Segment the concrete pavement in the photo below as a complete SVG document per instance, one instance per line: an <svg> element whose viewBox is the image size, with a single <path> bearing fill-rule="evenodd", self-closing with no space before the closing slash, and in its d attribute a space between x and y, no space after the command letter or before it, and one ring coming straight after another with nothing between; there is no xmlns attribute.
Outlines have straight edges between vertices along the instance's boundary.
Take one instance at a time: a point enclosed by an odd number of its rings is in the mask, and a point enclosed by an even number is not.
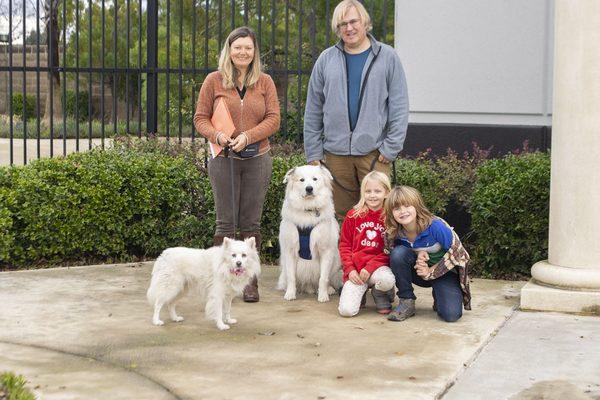
<svg viewBox="0 0 600 400"><path fill-rule="evenodd" d="M319 304L314 296L302 296L294 302L283 301L282 293L275 290L277 271L276 267L264 267L261 279L261 302L249 305L236 299L231 312L239 321L230 331L221 332L204 317L201 306L193 294L184 299L177 311L187 319L181 323L168 322L162 328L151 325L151 308L146 302L145 291L149 282L151 263L50 269L0 273L0 370L10 370L25 376L41 399L384 399L391 398L430 399L440 397L477 357L514 312L522 282L473 280L473 311L467 311L459 322L451 324L440 321L431 309L430 290L418 289L417 316L402 323L392 323L375 313L372 298L357 317L347 319L337 316L337 295L329 303Z"/></svg>

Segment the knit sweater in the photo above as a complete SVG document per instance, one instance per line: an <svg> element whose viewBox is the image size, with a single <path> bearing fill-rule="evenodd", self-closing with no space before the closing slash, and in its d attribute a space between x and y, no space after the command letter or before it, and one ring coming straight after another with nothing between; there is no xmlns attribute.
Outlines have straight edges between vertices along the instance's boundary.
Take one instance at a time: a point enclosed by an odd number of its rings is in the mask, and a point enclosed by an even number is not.
<svg viewBox="0 0 600 400"><path fill-rule="evenodd" d="M275 84L269 75L262 73L254 86L248 87L242 101L235 88L225 89L222 84L222 77L220 71L215 71L207 76L201 87L193 120L197 132L215 144L218 131L212 125L211 118L219 97L224 99L233 120L236 129L232 136L234 138L244 131L248 139L248 144L260 142L258 155L268 152L270 148L268 138L278 130L280 125L280 111Z"/></svg>
<svg viewBox="0 0 600 400"><path fill-rule="evenodd" d="M385 265L389 265L389 255L384 253L384 236L385 228L383 218L383 209L376 211L369 210L364 216L357 216L353 208L347 214L342 225L340 240L339 245L339 250L343 268L343 280L346 282L351 271L359 272L364 268L371 274L380 267Z"/></svg>

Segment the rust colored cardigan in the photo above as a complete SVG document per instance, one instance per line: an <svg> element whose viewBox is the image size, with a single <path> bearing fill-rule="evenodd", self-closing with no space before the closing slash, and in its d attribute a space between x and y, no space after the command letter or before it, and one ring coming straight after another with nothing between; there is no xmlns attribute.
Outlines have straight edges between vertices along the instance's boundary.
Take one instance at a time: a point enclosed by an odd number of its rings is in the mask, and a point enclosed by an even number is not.
<svg viewBox="0 0 600 400"><path fill-rule="evenodd" d="M270 148L268 138L280 128L280 109L275 84L269 75L262 73L254 86L247 88L243 101L240 98L236 89L225 89L222 84L221 72L215 71L207 76L201 87L193 120L196 131L215 144L217 131L213 126L210 120L212 116L214 107L220 97L224 98L237 130L231 136L235 137L243 132L248 136L248 145L260 141L259 155L266 153Z"/></svg>

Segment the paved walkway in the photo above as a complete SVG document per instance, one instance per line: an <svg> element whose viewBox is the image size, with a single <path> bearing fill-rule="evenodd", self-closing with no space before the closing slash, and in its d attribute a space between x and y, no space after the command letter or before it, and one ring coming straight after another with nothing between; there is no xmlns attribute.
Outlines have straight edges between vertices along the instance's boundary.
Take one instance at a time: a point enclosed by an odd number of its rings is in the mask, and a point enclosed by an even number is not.
<svg viewBox="0 0 600 400"><path fill-rule="evenodd" d="M400 399L432 399L459 389L463 380L474 379L482 390L487 386L480 376L470 377L471 368L475 372L479 362L507 328L523 317L526 329L529 316L542 314L518 314L506 324L514 312L522 282L479 280L472 282L474 310L466 313L458 323L442 323L431 309L430 290L418 289L417 316L402 323L391 323L375 313L371 298L359 316L348 319L337 316L337 295L330 303L319 304L313 296L304 296L293 302L283 301L282 293L275 290L277 268L265 267L261 280L261 303L249 304L236 300L231 313L240 321L228 331L221 332L205 319L195 296L185 298L178 310L187 319L181 323L167 322L163 328L151 325L151 309L145 298L151 264L83 267L0 273L0 370L9 370L25 375L41 399ZM586 320L598 333L600 319L579 317ZM597 333L582 341L586 346L597 343ZM516 371L520 365L503 365L504 370ZM600 357L591 352L593 367ZM514 345L521 356L528 350ZM504 398L488 393L486 399ZM567 328L578 332L578 323ZM463 399L476 398L466 394Z"/></svg>

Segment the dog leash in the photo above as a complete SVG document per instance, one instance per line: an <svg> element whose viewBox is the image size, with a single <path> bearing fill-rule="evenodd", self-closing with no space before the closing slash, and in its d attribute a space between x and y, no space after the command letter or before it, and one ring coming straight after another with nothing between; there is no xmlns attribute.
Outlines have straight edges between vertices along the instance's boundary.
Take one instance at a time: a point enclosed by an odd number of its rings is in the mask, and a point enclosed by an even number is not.
<svg viewBox="0 0 600 400"><path fill-rule="evenodd" d="M224 154L226 158L229 158L230 162L230 168L231 190L232 203L233 221L233 239L237 238L236 237L237 227L237 214L235 196L234 170L234 157L229 154L231 149L228 145L224 149Z"/></svg>

